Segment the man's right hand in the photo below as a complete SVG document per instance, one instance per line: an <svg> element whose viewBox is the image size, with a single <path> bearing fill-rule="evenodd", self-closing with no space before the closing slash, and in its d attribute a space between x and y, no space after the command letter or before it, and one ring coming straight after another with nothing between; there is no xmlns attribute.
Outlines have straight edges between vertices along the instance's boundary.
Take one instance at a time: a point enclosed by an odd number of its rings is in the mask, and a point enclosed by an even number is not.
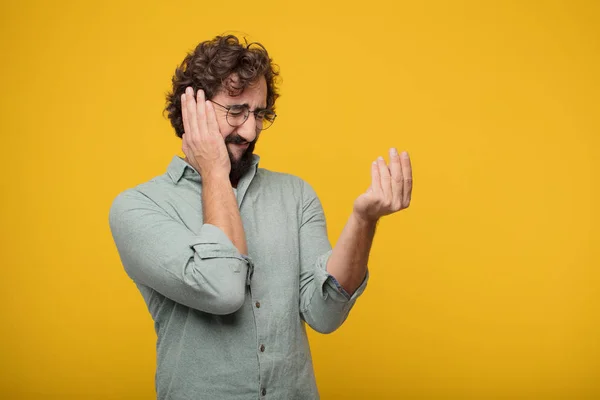
<svg viewBox="0 0 600 400"><path fill-rule="evenodd" d="M183 123L185 132L182 136L182 148L187 160L202 176L202 198L203 222L220 228L228 237L241 254L248 254L245 235L237 202L229 178L231 164L225 143L219 128L212 103L205 100L204 92L199 89L195 100L192 87L188 87L181 98Z"/></svg>
<svg viewBox="0 0 600 400"><path fill-rule="evenodd" d="M206 100L203 90L199 89L195 100L192 87L187 87L185 92L181 97L181 106L184 131L182 138L182 149L188 161L201 175L204 179L211 177L224 178L228 180L231 167L230 161L226 146L218 125L214 108L211 102Z"/></svg>

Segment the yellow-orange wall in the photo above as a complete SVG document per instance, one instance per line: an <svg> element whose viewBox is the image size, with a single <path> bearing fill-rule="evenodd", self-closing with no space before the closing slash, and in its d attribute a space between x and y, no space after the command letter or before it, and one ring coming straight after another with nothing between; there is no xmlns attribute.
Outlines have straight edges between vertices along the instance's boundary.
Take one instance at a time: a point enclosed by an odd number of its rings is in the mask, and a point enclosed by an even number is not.
<svg viewBox="0 0 600 400"><path fill-rule="evenodd" d="M328 337L310 332L317 379L323 399L600 399L600 253L599 248L600 2L594 1L324 1L280 2L30 1L3 1L0 6L1 257L0 399L150 399L154 396L155 338L152 322L139 293L123 271L106 221L111 200L121 191L163 173L173 154L181 154L179 141L161 112L174 68L196 43L228 30L243 31L266 46L280 67L283 80L276 124L263 134L257 148L262 167L297 174L312 184L324 203L332 244L336 241L355 199L369 184L370 162L393 146L410 151L415 174L411 208L381 221L372 253L370 285L343 327Z"/></svg>

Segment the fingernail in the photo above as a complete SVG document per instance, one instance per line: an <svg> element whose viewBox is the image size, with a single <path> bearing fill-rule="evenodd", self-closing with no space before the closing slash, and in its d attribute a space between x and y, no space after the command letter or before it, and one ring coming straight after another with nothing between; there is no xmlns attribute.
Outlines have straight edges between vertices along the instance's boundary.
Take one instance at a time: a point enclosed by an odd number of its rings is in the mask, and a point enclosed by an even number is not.
<svg viewBox="0 0 600 400"><path fill-rule="evenodd" d="M405 151L402 152L402 157L406 157L404 158L408 157L408 153Z"/></svg>
<svg viewBox="0 0 600 400"><path fill-rule="evenodd" d="M384 159L381 155L380 157L379 155L378 160L383 161L384 161Z"/></svg>
<svg viewBox="0 0 600 400"><path fill-rule="evenodd" d="M394 147L390 149L390 155L393 156L398 156L398 152L396 148L395 149Z"/></svg>
<svg viewBox="0 0 600 400"><path fill-rule="evenodd" d="M192 88L188 86L186 89L186 93L188 94L192 94L193 93Z"/></svg>

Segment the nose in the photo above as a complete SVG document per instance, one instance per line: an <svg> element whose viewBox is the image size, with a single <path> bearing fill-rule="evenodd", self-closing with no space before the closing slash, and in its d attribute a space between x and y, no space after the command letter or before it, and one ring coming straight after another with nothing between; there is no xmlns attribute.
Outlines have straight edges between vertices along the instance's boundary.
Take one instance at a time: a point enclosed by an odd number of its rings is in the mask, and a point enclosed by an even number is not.
<svg viewBox="0 0 600 400"><path fill-rule="evenodd" d="M253 142L255 140L257 133L255 117L253 113L250 113L248 117L244 123L237 128L237 133L249 143Z"/></svg>

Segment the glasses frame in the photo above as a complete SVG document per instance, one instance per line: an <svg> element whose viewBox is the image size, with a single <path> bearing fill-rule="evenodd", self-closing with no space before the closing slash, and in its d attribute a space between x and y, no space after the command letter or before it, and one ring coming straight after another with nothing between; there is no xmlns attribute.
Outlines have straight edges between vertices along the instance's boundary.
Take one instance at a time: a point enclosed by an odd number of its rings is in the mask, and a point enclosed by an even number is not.
<svg viewBox="0 0 600 400"><path fill-rule="evenodd" d="M275 121L277 114L271 110L267 109L260 109L250 110L250 108L242 105L246 110L245 116L243 121L238 125L232 125L229 121L228 117L230 111L233 106L226 106L209 99L210 102L215 104L221 107L227 111L226 120L229 125L233 127L238 127L244 124L248 120L250 113L254 114L255 122L256 129L261 131L269 129ZM257 119L257 113L263 111L272 111L274 116L270 124L267 128L260 128L260 130L256 124ZM239 106L241 105L236 105Z"/></svg>

